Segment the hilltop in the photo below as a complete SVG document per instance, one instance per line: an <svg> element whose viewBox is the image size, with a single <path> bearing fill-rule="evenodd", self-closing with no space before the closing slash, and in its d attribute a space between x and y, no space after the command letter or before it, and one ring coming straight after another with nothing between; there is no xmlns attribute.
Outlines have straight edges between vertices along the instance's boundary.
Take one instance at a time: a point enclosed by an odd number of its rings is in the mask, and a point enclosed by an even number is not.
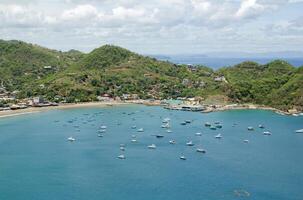
<svg viewBox="0 0 303 200"><path fill-rule="evenodd" d="M86 54L75 50L64 52L49 49L19 41L6 41L0 40L0 83L10 91L19 90L18 98L32 97L41 95L50 100L71 102L80 101L93 101L105 94L112 97L120 97L124 94L135 94L142 99L162 99L182 97L197 97L202 100L211 101L218 99L223 103L230 102L262 104L285 110L295 108L302 110L303 106L303 67L297 68L282 60L277 60L264 65L252 62L244 62L234 66L220 69L215 71L205 66L196 66L178 65L164 61L159 61L154 58L140 55L123 48L111 45L105 45Z"/></svg>

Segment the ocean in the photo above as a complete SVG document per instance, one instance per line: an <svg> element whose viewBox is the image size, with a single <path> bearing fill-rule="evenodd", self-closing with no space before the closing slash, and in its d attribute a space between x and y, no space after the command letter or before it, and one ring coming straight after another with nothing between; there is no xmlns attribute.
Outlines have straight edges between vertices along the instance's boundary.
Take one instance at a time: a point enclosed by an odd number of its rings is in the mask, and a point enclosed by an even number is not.
<svg viewBox="0 0 303 200"><path fill-rule="evenodd" d="M240 63L246 61L252 61L256 62L260 64L265 64L270 62L276 59L281 59L286 61L293 65L293 66L298 67L303 66L303 58L256 58L252 57L246 58L231 58L233 57L227 58L218 57L188 56L170 56L164 57L159 56L158 58L161 60L167 60L174 63L178 64L182 64L203 65L211 68L215 70L224 67L232 66Z"/></svg>
<svg viewBox="0 0 303 200"><path fill-rule="evenodd" d="M136 105L123 105L123 106L68 109L50 111L0 119L0 199L11 200L37 199L42 200L101 200L152 200L156 199L175 200L194 200L203 199L212 200L247 199L270 200L303 200L303 134L298 134L293 131L303 128L303 117L283 116L270 111L252 110L243 110L209 113L205 114L199 113L167 110L160 107L155 107ZM170 118L172 133L167 133L161 126L163 118ZM213 123L217 121L223 125L222 129L212 130L204 126L205 122ZM103 137L97 137L98 131L101 125L107 126ZM130 127L135 126L139 128L144 128L144 132L138 132ZM120 144L125 144L126 152L121 152L119 148ZM196 152L196 148L202 148L206 150L205 154ZM151 144L155 144L158 148L152 150L146 147ZM131 143L132 135L136 135L137 143ZM267 136L263 135L263 131L270 131L273 135ZM224 137L220 139L215 139L215 135L220 133ZM67 141L67 137L73 137L77 140L73 142ZM191 140L195 145L190 147L185 144ZM127 159L118 159L119 154L124 154ZM185 120L191 120L187 125L179 124ZM255 131L248 131L247 126L253 126ZM264 124L265 130L258 128L258 124ZM154 134L162 134L164 138L156 138ZM176 140L176 145L169 144L169 140ZM187 160L180 160L181 155L185 156ZM202 136L195 136L196 132L201 132ZM250 140L244 144L243 140Z"/></svg>

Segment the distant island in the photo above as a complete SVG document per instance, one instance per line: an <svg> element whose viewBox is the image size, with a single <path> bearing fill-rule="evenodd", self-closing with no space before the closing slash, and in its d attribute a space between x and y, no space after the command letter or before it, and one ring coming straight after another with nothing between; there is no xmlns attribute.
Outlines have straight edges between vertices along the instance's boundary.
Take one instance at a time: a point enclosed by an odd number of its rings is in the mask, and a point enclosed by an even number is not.
<svg viewBox="0 0 303 200"><path fill-rule="evenodd" d="M191 105L204 105L215 108L221 108L231 104L240 106L252 104L262 108L271 107L289 113L298 113L303 111L303 66L297 68L282 60L276 60L264 65L253 62L244 62L231 67L222 68L218 70L214 70L208 67L199 65L180 65L137 54L121 47L106 45L96 49L89 53L85 53L75 50L64 52L48 49L40 46L19 41L8 41L0 40L0 110L25 108L29 106L51 106L63 103L71 103L101 101L133 101L148 100L149 102L173 99L180 99Z"/></svg>

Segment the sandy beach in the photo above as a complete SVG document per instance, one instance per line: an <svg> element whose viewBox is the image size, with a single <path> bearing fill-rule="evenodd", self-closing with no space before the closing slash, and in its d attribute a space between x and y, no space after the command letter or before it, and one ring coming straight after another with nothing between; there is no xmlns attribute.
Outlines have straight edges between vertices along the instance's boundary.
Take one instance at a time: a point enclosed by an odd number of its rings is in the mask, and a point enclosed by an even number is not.
<svg viewBox="0 0 303 200"><path fill-rule="evenodd" d="M86 107L104 107L109 106L126 105L131 103L118 102L116 101L112 101L110 102L91 102L81 103L61 104L57 105L59 106L40 107L30 107L25 109L13 110L4 111L0 111L0 118L16 116L21 115L29 114L47 111L57 109L68 109Z"/></svg>

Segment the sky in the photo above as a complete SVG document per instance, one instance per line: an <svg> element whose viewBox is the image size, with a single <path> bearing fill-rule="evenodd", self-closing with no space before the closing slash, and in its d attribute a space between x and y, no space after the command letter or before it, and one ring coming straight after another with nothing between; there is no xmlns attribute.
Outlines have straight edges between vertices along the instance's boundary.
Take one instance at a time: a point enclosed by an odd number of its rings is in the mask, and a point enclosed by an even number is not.
<svg viewBox="0 0 303 200"><path fill-rule="evenodd" d="M0 0L0 39L9 40L15 39L37 44L50 48L65 51L72 49L88 52L105 44L112 44L124 47L136 52L144 54L202 54L210 52L243 52L258 53L282 51L303 51L303 0L42 0Z"/></svg>

